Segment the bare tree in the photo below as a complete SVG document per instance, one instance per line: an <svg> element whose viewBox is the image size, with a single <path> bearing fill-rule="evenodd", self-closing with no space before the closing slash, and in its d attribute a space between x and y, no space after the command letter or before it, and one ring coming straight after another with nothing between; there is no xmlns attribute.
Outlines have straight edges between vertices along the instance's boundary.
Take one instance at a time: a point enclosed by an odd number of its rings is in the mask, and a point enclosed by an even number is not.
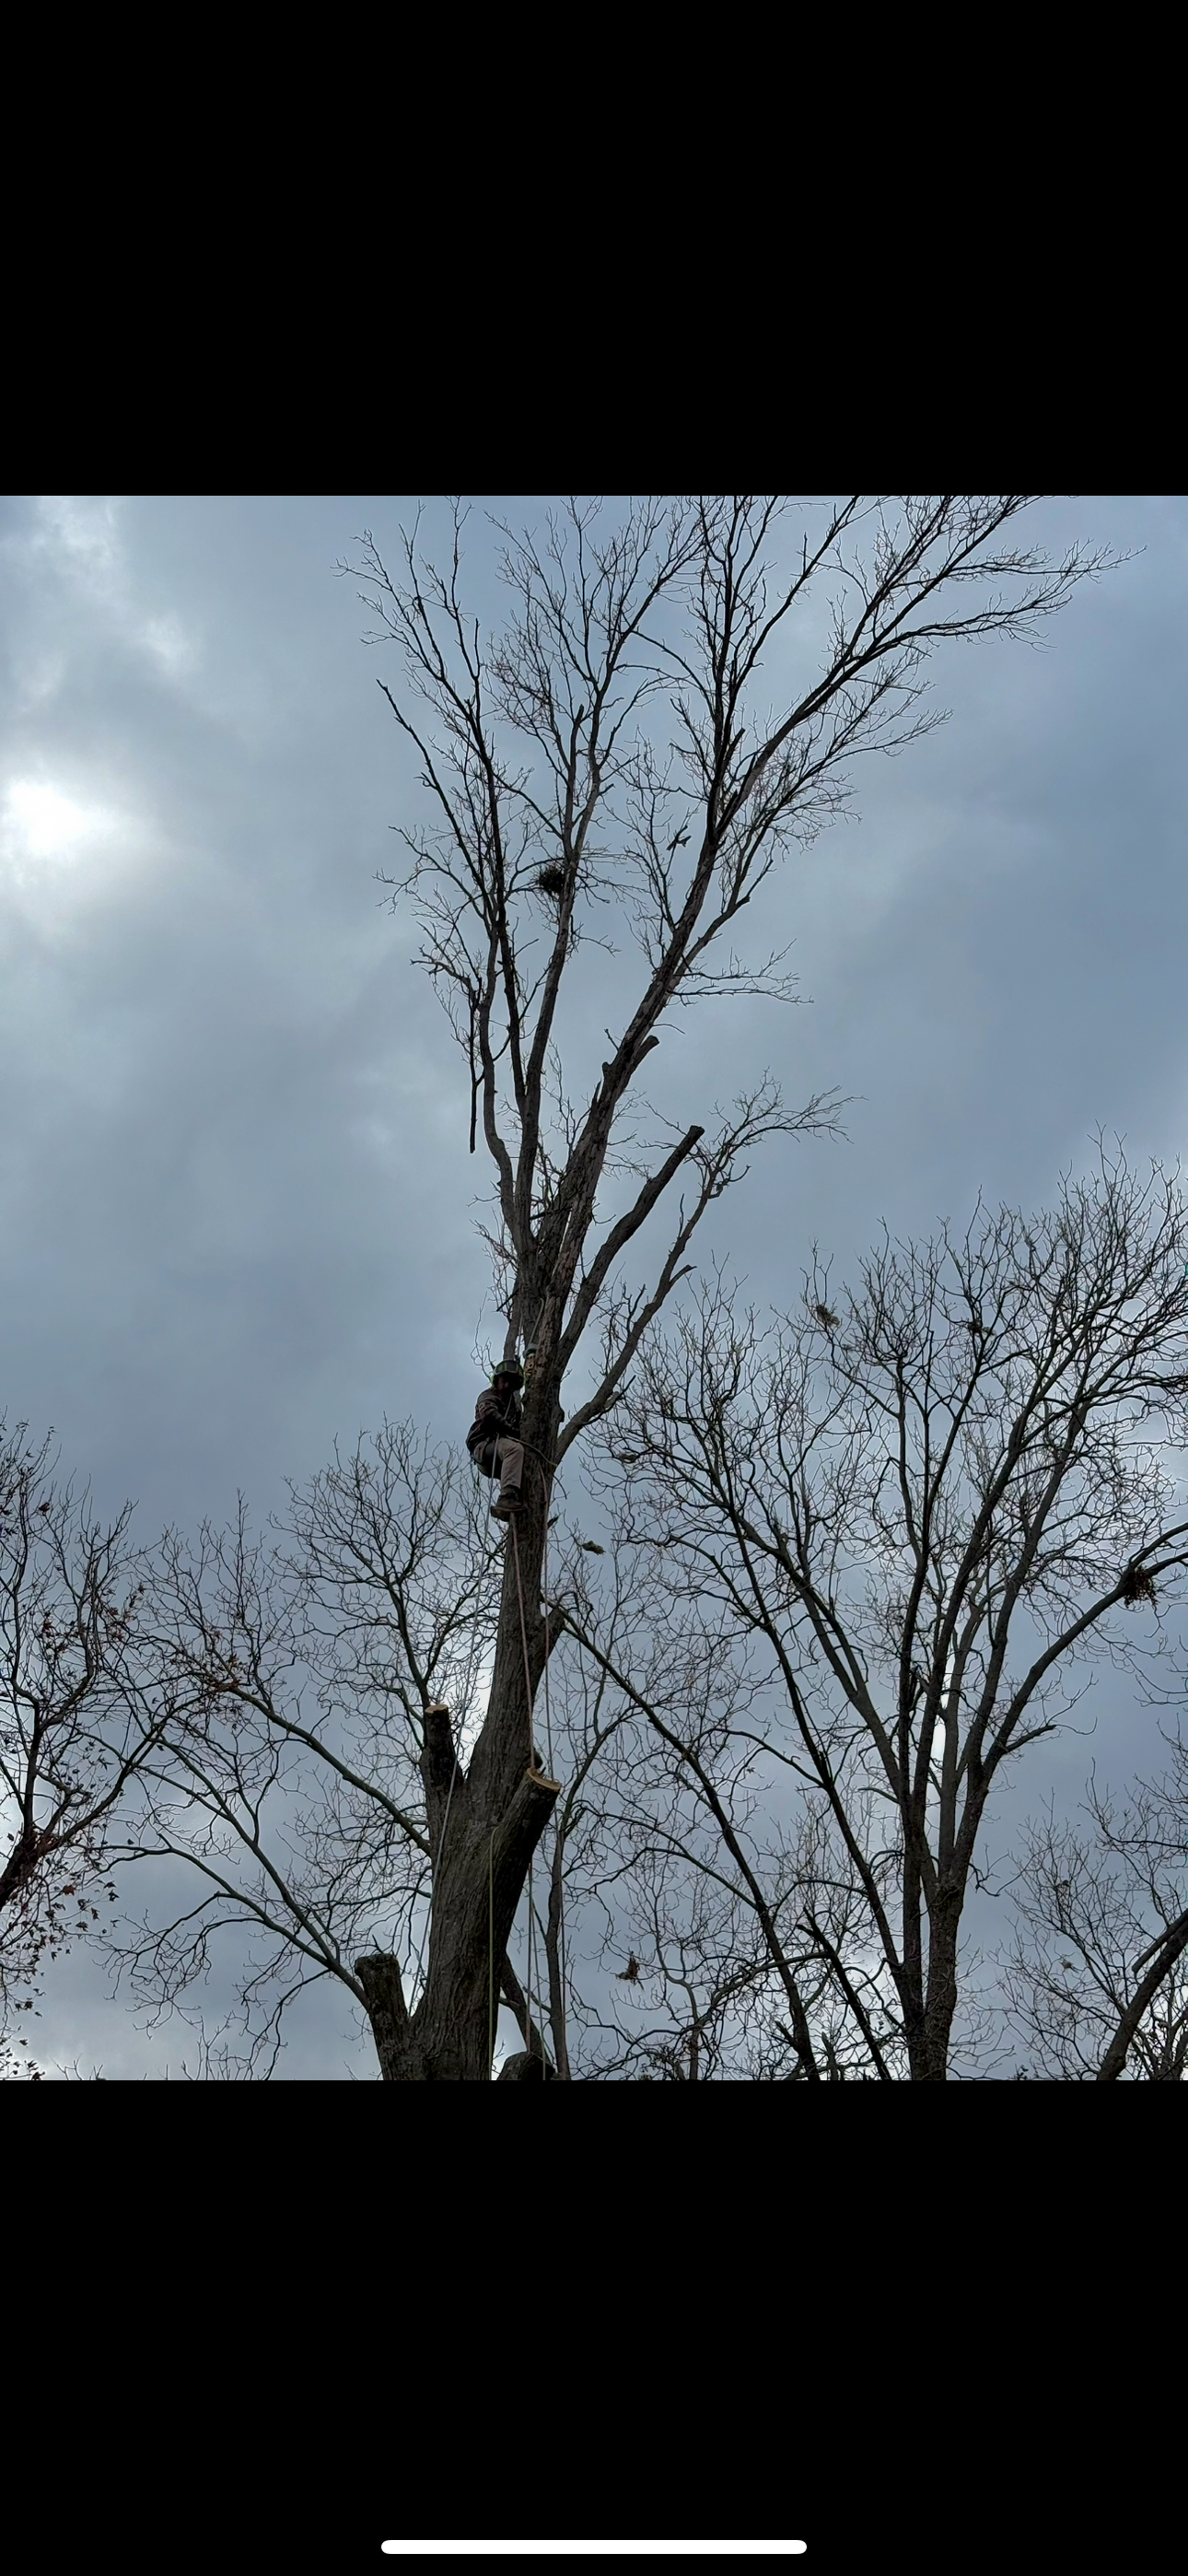
<svg viewBox="0 0 1188 2576"><path fill-rule="evenodd" d="M1182 2082L1188 2070L1188 1982L1183 1963L1188 1944L1188 1748L1178 1732L1171 1741L1172 1767L1159 1782L1139 1781L1119 1800L1091 1784L1086 1804L1090 1830L1048 1820L1026 1835L1014 1888L1019 1928L1005 1967L1009 2015L1039 2072L1063 2080L1116 2080L1121 2077Z"/></svg>
<svg viewBox="0 0 1188 2576"><path fill-rule="evenodd" d="M170 1697L170 1721L141 1780L141 1802L116 1855L133 1878L167 1871L144 1915L124 1914L114 1932L126 1983L152 2016L178 2012L198 2023L198 2063L229 2075L271 2072L292 2005L315 1984L333 1983L376 2025L387 1958L397 1956L413 2008L424 1981L431 1872L482 1716L497 1630L503 1559L468 1464L404 1423L383 1428L292 1495L287 1519L254 1536L242 1511L232 1531L203 1530L192 1544L173 1534L142 1559L141 1669L147 1685ZM571 2075L564 1894L581 1910L617 1867L622 1819L613 1778L598 1777L624 1716L603 1683L570 1653L542 1694L536 1762L564 1769L546 1866L528 1880L529 1909L518 1962L505 1949L488 1986L489 2046L506 2010L523 2045L502 2076ZM580 1541L549 1575L570 1606L587 1602ZM234 1989L217 2031L207 2031L210 1982ZM563 1616L558 1599L544 1606L545 1626Z"/></svg>
<svg viewBox="0 0 1188 2576"><path fill-rule="evenodd" d="M675 1132L641 1099L637 1079L671 1012L709 994L794 996L781 951L747 964L731 943L778 861L841 810L856 754L899 747L926 730L925 663L946 641L1030 632L1101 559L1074 553L1054 564L1016 540L1028 496L906 498L803 505L743 498L570 507L537 539L502 531L507 624L486 643L463 598L461 510L444 570L422 561L414 529L395 578L365 536L361 573L380 641L398 647L404 679L383 693L418 762L427 819L404 830L408 863L397 892L422 922L421 955L467 1061L472 1150L481 1136L494 1181L489 1239L507 1355L525 1352L526 1508L496 1555L470 1490L408 1432L386 1433L295 1500L289 1550L246 1529L166 1544L151 1572L152 1659L172 1713L140 1856L184 1857L199 1879L194 1896L137 1954L150 1990L184 1997L223 1933L255 1942L239 2002L251 2050L276 2044L288 2000L312 1978L336 1978L367 2013L386 2080L488 2080L499 1994L517 2014L528 2072L567 2066L563 1893L567 1876L604 1867L600 1793L580 1796L634 1703L617 1690L565 1736L575 1775L564 1791L541 1754L537 1697L564 1621L551 1613L546 1551L557 1474L573 1444L625 1399L628 1376L689 1262L696 1229L766 1137L833 1129L833 1096L788 1113L773 1082ZM565 981L577 952L610 936L634 943L636 980L598 1064L575 1063ZM552 1851L541 1921L547 2006L516 1974L507 1949L534 1855L551 1821ZM641 1281L624 1266L664 1201L668 1241ZM593 1383L566 1421L561 1394L579 1353Z"/></svg>
<svg viewBox="0 0 1188 2576"><path fill-rule="evenodd" d="M166 1709L142 1688L136 1659L140 1598L134 1562L126 1543L128 1508L109 1524L95 1518L86 1495L55 1483L50 1440L31 1444L24 1424L10 1432L0 1420L0 1987L0 2032L9 2065L19 2069L27 2043L10 2017L33 2010L41 1970L102 1920L99 1899L112 1900L108 1871L116 1813L160 1736Z"/></svg>
<svg viewBox="0 0 1188 2576"><path fill-rule="evenodd" d="M718 1284L644 1357L602 1459L623 1545L651 1559L668 1613L649 1612L653 1662L608 1646L595 1618L571 1612L569 1630L651 1732L706 1841L682 1836L682 1863L707 1855L764 1936L772 2012L785 2005L788 2039L804 2074L832 2073L844 2025L846 2070L943 2081L953 2041L962 1919L996 1782L1028 1745L1060 1723L1076 1666L1095 1653L1141 1675L1164 1606L1182 1596L1188 1521L1176 1506L1188 1371L1188 1221L1177 1183L1155 1168L1145 1182L1105 1151L1091 1182L1064 1185L1055 1211L1034 1219L979 1209L966 1235L919 1247L883 1240L852 1295L836 1295L823 1271L808 1277L802 1314L764 1330ZM708 1727L705 1698L681 1693L700 1639L717 1669L718 1721ZM1188 1935L1188 1918L1170 1915L1160 1956L1169 1969ZM806 1953L825 1979L809 1999Z"/></svg>
<svg viewBox="0 0 1188 2576"><path fill-rule="evenodd" d="M204 1527L194 1543L173 1532L144 1560L143 1668L171 1705L171 1720L142 1783L146 1803L119 1855L135 1873L184 1860L189 1873L169 1876L177 1910L156 1899L140 1926L124 1921L120 1946L133 1990L155 2010L188 2010L229 1949L236 1997L213 2044L232 2065L270 2070L291 2004L313 1984L336 1980L373 2020L382 2009L372 1961L399 1953L415 1987L433 1842L448 1818L450 1783L440 1777L451 1708L461 1751L474 1739L484 1674L493 1653L501 1568L467 1468L403 1423L382 1430L292 1494L289 1517L257 1536L242 1509L230 1532Z"/></svg>
<svg viewBox="0 0 1188 2576"><path fill-rule="evenodd" d="M463 1770L446 1719L428 1754L428 1798L449 1802L449 1833L429 1836L433 1899L426 1982L411 2012L395 1951L376 1952L361 1971L385 2077L403 2080L486 2080L490 2065L490 1988L558 1787L532 1763L532 1703L548 1655L540 1577L552 1474L578 1435L604 1417L679 1278L697 1225L764 1135L829 1127L828 1101L787 1117L771 1085L708 1135L702 1122L643 1146L627 1099L669 1013L709 993L790 994L779 952L748 966L729 943L780 856L840 810L855 754L902 745L924 729L924 663L941 643L996 633L1029 634L1098 560L1075 553L1054 564L1015 540L1027 496L849 500L790 512L777 498L634 503L608 526L598 505L574 505L537 539L503 530L509 622L487 646L464 600L461 511L444 570L422 561L414 529L396 577L363 539L364 593L403 660L403 686L380 685L418 761L430 819L405 833L410 863L400 886L425 928L422 955L468 1061L472 1147L480 1132L495 1175L492 1245L506 1326L504 1355L529 1354L524 1430L533 1462L524 1515L508 1546L487 1711ZM607 922L636 943L639 981L599 1067L562 1066L565 976L576 950ZM628 1288L620 1264L662 1198L683 1185L666 1252L645 1284ZM594 1324L604 1337L593 1390L563 1426L562 1387ZM818 612L810 664L791 669Z"/></svg>

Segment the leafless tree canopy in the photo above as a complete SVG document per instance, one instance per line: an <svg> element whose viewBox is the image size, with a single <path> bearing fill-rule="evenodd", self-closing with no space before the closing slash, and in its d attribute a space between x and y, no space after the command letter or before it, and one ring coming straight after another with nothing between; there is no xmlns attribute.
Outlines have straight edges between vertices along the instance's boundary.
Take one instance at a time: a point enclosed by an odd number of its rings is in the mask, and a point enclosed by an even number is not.
<svg viewBox="0 0 1188 2576"><path fill-rule="evenodd" d="M1005 1966L1010 2016L1036 2071L1056 2080L1114 2080L1123 2075L1156 2081L1184 2082L1188 2059L1188 1982L1182 1968L1188 1941L1188 1751L1178 1730L1170 1741L1171 1767L1159 1781L1137 1780L1126 1796L1114 1798L1092 1784L1087 1803L1087 1824L1057 1822L1052 1815L1026 1835L1015 1885L1019 1927Z"/></svg>
<svg viewBox="0 0 1188 2576"><path fill-rule="evenodd" d="M938 2081L947 2073L957 2005L960 1924L997 1775L1068 1709L1077 1663L1104 1654L1141 1676L1153 1618L1181 1598L1188 1537L1177 1477L1188 1375L1188 1225L1177 1184L1157 1170L1145 1181L1105 1153L1093 1182L1066 1185L1054 1213L1034 1219L979 1210L967 1232L919 1247L883 1240L849 1293L810 1273L799 1310L768 1327L738 1310L724 1283L704 1294L642 1361L601 1468L625 1547L647 1564L653 1595L635 1634L618 1604L571 1617L571 1630L666 1750L688 1895L707 1865L720 1873L722 1921L741 1904L752 1916L754 1952L805 2075L842 2070ZM663 1804L652 1789L653 1827L636 1901L637 1953L667 1980L676 1954L652 1917ZM721 1934L699 1991L719 1996L733 1937Z"/></svg>
<svg viewBox="0 0 1188 2576"><path fill-rule="evenodd" d="M49 1442L30 1443L24 1424L11 1431L0 1421L0 2044L15 2067L29 2040L17 2017L33 2011L40 1969L98 1921L111 1892L105 1880L114 1815L160 1732L164 1705L143 1690L136 1657L141 1595L126 1538L128 1511L108 1525L95 1518L87 1497L56 1483Z"/></svg>
<svg viewBox="0 0 1188 2576"><path fill-rule="evenodd" d="M472 1148L479 1122L494 1169L508 1339L539 1338L543 1298L563 1371L619 1255L703 1134L694 1126L644 1178L640 1197L578 1274L623 1097L670 1008L719 992L793 994L782 952L743 962L731 943L780 856L811 839L849 800L856 754L900 749L941 719L925 705L927 662L942 644L1000 633L1029 637L1105 559L1076 549L1055 564L1017 538L1031 496L854 497L832 505L738 496L630 505L615 523L595 501L549 517L544 538L502 530L507 624L488 641L465 604L463 510L456 508L452 559L439 569L422 560L415 528L393 573L366 536L358 572L377 622L371 640L399 648L405 687L380 682L400 729L416 747L430 820L401 830L410 863L397 883L423 924L422 964L436 985L470 1065ZM640 955L636 1000L600 1069L576 1067L562 1007L563 976L579 943L627 937ZM617 1384L646 1323L633 1312L606 1375ZM715 1191L734 1167L729 1156L704 1178ZM778 1115L773 1094L760 1111L764 1133Z"/></svg>
<svg viewBox="0 0 1188 2576"><path fill-rule="evenodd" d="M1053 565L1016 539L1027 496L849 501L817 507L738 497L634 504L609 523L594 503L550 522L545 539L503 531L508 620L488 644L464 602L461 513L447 565L424 563L414 530L395 576L364 540L364 592L404 665L401 685L382 684L398 726L417 751L429 819L404 833L410 862L402 887L424 924L423 956L469 1061L472 1145L481 1125L497 1193L491 1242L507 1325L505 1353L525 1344L533 1356L524 1427L536 1465L514 1564L507 1562L488 1711L453 1807L452 1844L436 1872L428 1980L414 2030L400 2025L395 1966L382 1972L403 2038L380 2049L387 2072L481 2077L487 2071L481 2006L531 1854L551 1815L521 1767L531 1744L530 1704L549 1658L548 1632L538 1610L551 1474L581 1431L603 1418L680 1278L695 1227L765 1133L829 1124L831 1103L816 1099L789 1121L773 1084L720 1119L710 1145L703 1117L637 1159L637 1194L619 1212L606 1206L606 1186L641 1149L623 1105L669 1011L709 991L787 992L780 953L741 961L731 942L777 860L840 808L857 752L903 746L929 721L922 697L925 663L938 645L997 632L1031 634L1095 562L1077 553ZM574 1068L561 995L576 946L608 924L638 948L635 1001L618 1016L599 1070ZM658 1272L633 1290L620 1269L628 1248L679 1174L687 1185ZM560 1390L594 1320L603 1337L594 1388L564 1426ZM507 1862L498 1901L479 1924L483 1854L490 1880L495 1837Z"/></svg>
<svg viewBox="0 0 1188 2576"><path fill-rule="evenodd" d="M784 949L734 945L774 870L842 809L859 753L902 748L935 720L923 696L930 656L958 640L1033 633L1101 558L1045 559L1020 536L1029 496L882 497L815 503L740 496L570 506L536 533L501 531L504 622L488 636L467 603L462 510L444 564L427 563L415 528L393 570L365 536L356 571L389 659L380 684L402 737L415 748L423 810L401 823L405 861L394 894L421 922L421 956L466 1058L471 1149L483 1141L494 1195L488 1235L505 1355L524 1351L528 1485L514 1542L494 1552L467 1476L390 1429L296 1501L290 1538L171 1540L152 1566L147 1662L171 1719L150 1777L144 1855L188 1855L195 1905L140 1947L140 1970L171 1995L195 1990L216 1926L253 1943L242 2003L251 2046L274 2042L286 2000L309 1976L338 1978L367 2013L386 2079L488 2081L497 1993L517 2012L529 2071L570 2072L563 2016L565 1887L606 1888L608 1832L636 1838L635 1896L655 1927L672 1913L653 1801L670 1775L728 1853L707 1915L706 1844L697 1844L693 1933L668 1944L665 1973L677 1994L699 1940L720 1958L720 2005L694 2011L697 2071L711 2071L730 2014L753 2014L775 2063L762 1986L774 1974L796 2064L816 2072L813 2012L836 1997L874 2064L899 2044L927 2053L910 1919L938 1921L969 1858L961 1836L1023 1719L1002 1709L991 1629L1004 1623L1012 1512L1028 1508L1016 1461L972 1542L977 1570L959 1575L957 1525L937 1499L903 1551L859 1463L832 1467L819 1504L840 1553L844 1510L865 1512L866 1552L912 1594L910 1656L933 1656L903 1718L865 1705L857 1661L891 1617L830 1608L817 1507L797 1525L796 1408L811 1384L790 1354L772 1379L791 1482L756 1430L756 1473L710 1589L729 1671L716 1681L703 1637L686 1646L709 1733L735 1724L738 1635L763 1636L794 1704L810 1642L837 1700L795 1757L841 1859L838 1892L795 1937L735 1821L745 1785L690 1768L687 1726L654 1769L664 1695L635 1622L635 1663L620 1675L588 1583L590 1549L547 1538L564 1500L553 1480L581 1435L632 1404L659 1497L671 1465L629 1386L684 1279L700 1223L766 1139L833 1128L834 1094L789 1111L771 1077L733 1105L691 1100L683 1128L650 1110L638 1080L670 1014L713 992L792 997ZM817 1318L812 1367L832 1352L840 1406L875 1421L875 1381L898 1335L924 1389L933 1383L901 1308L921 1283L887 1260L865 1347ZM701 1407L710 1450L673 1451L674 1579L718 1528L734 1416ZM987 1706L935 1851L921 1822L951 1718L936 1660L943 1631L969 1690L982 1655ZM842 1816L862 1747L883 1747L862 1792L901 1816L912 1883L896 1964L884 1928L897 1861ZM598 943L634 952L630 986L616 966L605 1053L583 1062L570 971ZM542 1931L552 2056L508 1952L526 1882L547 1831ZM989 1355L953 1436L967 1479L991 1445ZM536 1732L560 1636L556 1694L568 1773L559 1785ZM985 1253L986 1329L1007 1385L1012 1304L995 1317ZM1060 1571L1028 1556L1026 1601L1056 1600ZM666 1207L668 1245L634 1276L644 1225ZM567 1418L561 1395L579 1352L589 1378ZM1039 1430L1026 1448L1036 1497L1045 1492ZM851 1919L869 1945L860 1970L848 1967ZM1064 1380L1055 1376L1048 1411L1058 1439ZM705 1526L693 1475L700 1454L708 1476ZM960 1599L951 1635L933 1595Z"/></svg>

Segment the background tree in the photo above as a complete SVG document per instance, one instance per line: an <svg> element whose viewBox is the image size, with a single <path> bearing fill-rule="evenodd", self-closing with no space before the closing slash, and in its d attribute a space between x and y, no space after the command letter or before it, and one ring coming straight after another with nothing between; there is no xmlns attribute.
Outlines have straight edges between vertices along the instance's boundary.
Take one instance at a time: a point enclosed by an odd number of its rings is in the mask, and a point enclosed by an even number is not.
<svg viewBox="0 0 1188 2576"><path fill-rule="evenodd" d="M112 1894L107 1875L117 1810L162 1731L168 1703L144 1691L137 1665L137 1633L142 1599L126 1537L129 1509L107 1524L93 1516L87 1495L55 1483L50 1442L30 1443L25 1424L10 1432L0 1420L0 2049L6 2070L19 2072L28 2043L16 2016L33 2013L41 1966L92 1932Z"/></svg>
<svg viewBox="0 0 1188 2576"><path fill-rule="evenodd" d="M1091 1784L1086 1803L1089 1830L1049 1819L1027 1832L1014 1889L1019 1928L1005 1968L1009 2013L1038 2073L1061 2080L1116 2080L1120 2077L1180 2082L1188 2069L1188 1982L1183 1963L1188 1944L1188 1751L1178 1731L1170 1741L1171 1767L1158 1782L1138 1781L1119 1799Z"/></svg>
<svg viewBox="0 0 1188 2576"><path fill-rule="evenodd" d="M603 1475L618 1512L619 1542L651 1565L646 1637L610 1638L596 1615L567 1612L570 1632L650 1732L670 1793L651 1782L650 1870L665 1836L686 1872L710 1869L766 1947L769 2034L778 2014L803 2075L850 2071L942 2081L953 2042L961 1924L994 1789L1008 1764L1061 1721L1077 1665L1094 1652L1141 1673L1151 1619L1182 1596L1188 1524L1177 1504L1188 1370L1188 1221L1177 1184L1155 1169L1145 1182L1104 1154L1093 1182L1065 1185L1054 1212L1034 1219L979 1210L966 1235L919 1247L883 1241L845 1297L819 1272L808 1279L802 1313L763 1331L720 1283L645 1355L604 1452ZM640 1969L671 1976L661 1940L641 1937ZM721 1989L721 1942L706 1957L705 1984ZM686 1974L695 1931L686 1905Z"/></svg>
<svg viewBox="0 0 1188 2576"><path fill-rule="evenodd" d="M441 1780L441 1753L455 1741L464 1760L480 1722L498 1614L503 1562L468 1464L407 1425L388 1425L292 1494L288 1521L253 1535L243 1511L230 1532L204 1527L192 1544L174 1532L142 1559L144 1684L170 1703L170 1720L142 1777L143 1803L120 1854L134 1873L180 1859L190 1876L168 1880L181 1901L120 1923L119 1948L131 1989L153 2011L196 2011L204 2056L240 2073L272 2071L291 2005L314 1984L337 1982L374 2021L382 2014L383 1960L398 1955L413 1993L422 1979L433 1848L449 1819L450 1779ZM510 1961L500 1959L489 2004L509 2003L538 2062L545 2047ZM220 1973L229 1952L237 1997L213 2036L206 2029L200 1999L212 1966Z"/></svg>

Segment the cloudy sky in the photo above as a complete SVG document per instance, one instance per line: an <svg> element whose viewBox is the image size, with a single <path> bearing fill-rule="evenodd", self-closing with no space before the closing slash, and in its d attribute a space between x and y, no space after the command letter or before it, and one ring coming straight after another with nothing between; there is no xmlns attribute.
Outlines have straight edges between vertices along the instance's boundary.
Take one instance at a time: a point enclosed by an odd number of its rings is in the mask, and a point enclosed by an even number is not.
<svg viewBox="0 0 1188 2576"><path fill-rule="evenodd" d="M228 1512L241 1488L261 1516L359 1429L410 1411L459 1436L474 1402L474 1347L487 1287L459 1061L376 878L396 857L390 829L420 806L411 766L380 695L357 583L336 573L366 526L391 556L416 499L368 496L9 499L0 551L5 654L0 759L0 1201L1 1411L56 1434L64 1466L86 1474L104 1507L135 1497L139 1534ZM1047 627L1041 649L994 640L937 662L934 691L950 722L897 760L864 765L855 813L786 870L773 915L812 1007L719 1003L666 1040L654 1096L692 1120L770 1062L794 1101L833 1086L852 1096L848 1142L773 1145L717 1236L759 1301L790 1299L814 1238L846 1269L883 1219L901 1233L967 1215L977 1191L1035 1204L1089 1155L1094 1125L1121 1132L1134 1156L1178 1157L1188 1101L1185 688L1188 651L1188 499L1109 497L1045 503L1032 514L1035 539L1109 546L1126 558ZM161 2072L171 2048L137 2033L80 1962L47 1995L38 2049L124 2075ZM1071 1796L1094 1756L1117 1768L1153 1727L1103 1689L1096 1737L1038 1749L1024 1804ZM338 2013L312 2017L289 2073L367 2072ZM478 612L498 605L485 507L539 525L545 503L478 501L469 531Z"/></svg>

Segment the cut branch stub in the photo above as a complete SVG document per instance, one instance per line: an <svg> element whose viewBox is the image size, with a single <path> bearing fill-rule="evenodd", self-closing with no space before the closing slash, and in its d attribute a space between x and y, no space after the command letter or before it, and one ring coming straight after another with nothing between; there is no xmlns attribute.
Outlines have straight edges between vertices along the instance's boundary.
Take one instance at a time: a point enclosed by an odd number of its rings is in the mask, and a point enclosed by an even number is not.
<svg viewBox="0 0 1188 2576"><path fill-rule="evenodd" d="M408 2031L408 2016L398 1962L392 1954L376 1953L355 1959L354 1966L369 2016L382 2071L387 2077L402 2054Z"/></svg>

